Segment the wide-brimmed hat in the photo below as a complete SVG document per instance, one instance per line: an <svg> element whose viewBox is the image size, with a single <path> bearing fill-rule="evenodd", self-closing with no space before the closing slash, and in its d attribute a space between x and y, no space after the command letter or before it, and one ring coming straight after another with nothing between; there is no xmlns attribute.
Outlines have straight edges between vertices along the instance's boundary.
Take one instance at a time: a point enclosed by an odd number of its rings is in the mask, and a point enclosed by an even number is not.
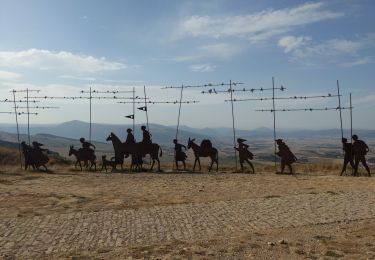
<svg viewBox="0 0 375 260"><path fill-rule="evenodd" d="M284 140L282 139L277 139L274 141L278 142L282 142Z"/></svg>
<svg viewBox="0 0 375 260"><path fill-rule="evenodd" d="M358 139L358 137L355 133L355 135L352 135L353 140L354 139Z"/></svg>
<svg viewBox="0 0 375 260"><path fill-rule="evenodd" d="M129 133L132 132L132 129L128 128L126 131Z"/></svg>
<svg viewBox="0 0 375 260"><path fill-rule="evenodd" d="M247 141L245 140L247 139L237 138L237 142L240 143Z"/></svg>

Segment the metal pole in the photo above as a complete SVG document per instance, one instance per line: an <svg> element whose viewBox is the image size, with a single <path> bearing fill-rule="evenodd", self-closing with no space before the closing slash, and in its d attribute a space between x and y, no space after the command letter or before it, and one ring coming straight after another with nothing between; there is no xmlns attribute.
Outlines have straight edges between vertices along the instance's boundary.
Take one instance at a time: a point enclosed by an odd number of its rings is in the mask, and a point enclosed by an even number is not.
<svg viewBox="0 0 375 260"><path fill-rule="evenodd" d="M146 93L146 89L144 85L144 92L145 106L146 117L147 129L149 132L149 127L148 114L147 101L146 103L147 98Z"/></svg>
<svg viewBox="0 0 375 260"><path fill-rule="evenodd" d="M89 118L90 116L89 121L89 142L91 142L92 125L92 90L90 86L90 94L89 92L90 96L89 95L90 108L89 106L90 111Z"/></svg>
<svg viewBox="0 0 375 260"><path fill-rule="evenodd" d="M275 173L277 173L277 165L276 148L276 141L275 143L276 137L276 126L275 103L275 92L274 81L274 77L272 77L272 82L273 88L272 86L273 94L273 99L272 97L273 103L273 123L274 141L274 157Z"/></svg>
<svg viewBox="0 0 375 260"><path fill-rule="evenodd" d="M20 142L19 128L18 121L18 117L16 103L15 92L17 91L13 90L13 95L14 107L16 123L17 133L18 146L19 150L20 160L21 170L23 166L22 162L22 158Z"/></svg>
<svg viewBox="0 0 375 260"><path fill-rule="evenodd" d="M30 119L29 106L29 91L27 87L26 92L26 97L27 109L28 129L28 144L29 146L31 142L30 141L30 122L29 117Z"/></svg>
<svg viewBox="0 0 375 260"><path fill-rule="evenodd" d="M180 97L179 108L178 119L176 133L176 138L174 138L178 140L178 136L179 128L180 120L181 108L182 104L183 88L184 88L183 83L181 87Z"/></svg>
<svg viewBox="0 0 375 260"><path fill-rule="evenodd" d="M133 87L133 100L132 98L133 102L133 128L132 126L133 130L133 134L135 134L134 130L135 126L135 87Z"/></svg>
<svg viewBox="0 0 375 260"><path fill-rule="evenodd" d="M235 157L235 162L236 172L237 170L237 152L235 148L236 146L236 142L235 127L234 110L233 97L232 84L230 79L230 94L231 102L232 116L232 120L233 136L234 151Z"/></svg>
<svg viewBox="0 0 375 260"><path fill-rule="evenodd" d="M352 112L352 96L350 92L350 123L351 131L350 129L351 133L350 135L351 139L351 146L353 143L353 137L352 139L353 133L353 127ZM351 160L353 157L353 149L351 149ZM354 174L354 170L352 167L352 175Z"/></svg>
<svg viewBox="0 0 375 260"><path fill-rule="evenodd" d="M343 137L343 132L342 117L341 101L340 92L339 82L337 79L337 90L338 94L339 108L340 121L341 133L342 139Z"/></svg>

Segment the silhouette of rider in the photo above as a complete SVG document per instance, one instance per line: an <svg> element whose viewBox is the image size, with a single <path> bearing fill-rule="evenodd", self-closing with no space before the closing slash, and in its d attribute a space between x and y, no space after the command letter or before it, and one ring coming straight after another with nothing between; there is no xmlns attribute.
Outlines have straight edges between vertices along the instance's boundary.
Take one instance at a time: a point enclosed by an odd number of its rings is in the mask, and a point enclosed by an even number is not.
<svg viewBox="0 0 375 260"><path fill-rule="evenodd" d="M135 143L135 139L133 133L132 134L132 129L128 128L127 131L127 137L125 143L126 144L128 145L133 144ZM125 158L128 158L129 157L129 153L126 153L125 156Z"/></svg>
<svg viewBox="0 0 375 260"><path fill-rule="evenodd" d="M91 143L84 140L86 139L82 137L81 139L80 137L80 141L82 144L82 149L85 151L94 153L94 150L95 148L96 149L95 145L91 144ZM90 148L93 147L94 149L92 149Z"/></svg>
<svg viewBox="0 0 375 260"><path fill-rule="evenodd" d="M127 131L127 137L125 143L128 144L133 144L135 143L135 139L133 133L132 134L132 129L128 128Z"/></svg>
<svg viewBox="0 0 375 260"><path fill-rule="evenodd" d="M142 125L144 126L141 126L141 130L143 131L143 137L142 144L149 145L151 145L152 144L151 135L149 132L149 131L146 130L146 126Z"/></svg>
<svg viewBox="0 0 375 260"><path fill-rule="evenodd" d="M353 170L354 168L355 170L355 165L353 161L353 157L352 144L347 142L347 140L346 138L342 138L342 141L344 153L344 162L342 170L340 174L341 177L346 170L347 165L349 162Z"/></svg>
<svg viewBox="0 0 375 260"><path fill-rule="evenodd" d="M277 143L279 151L276 154L281 157L281 175L282 173L283 175L285 166L289 166L288 167L290 171L290 174L293 174L292 168L291 164L295 162L297 159L294 154L290 151L289 147L284 143L282 139L278 139L274 141L278 142Z"/></svg>
<svg viewBox="0 0 375 260"><path fill-rule="evenodd" d="M38 152L47 151L47 149L44 149L40 147L44 145L38 142L34 141L33 140L32 145L34 150Z"/></svg>
<svg viewBox="0 0 375 260"><path fill-rule="evenodd" d="M175 162L177 170L178 170L178 161L182 161L184 166L184 171L186 168L186 166L185 161L187 157L185 153L182 150L183 147L186 151L187 150L186 146L179 143L178 143L177 139L174 139L173 142L175 145Z"/></svg>
<svg viewBox="0 0 375 260"><path fill-rule="evenodd" d="M255 171L253 165L250 161L252 158L253 160L253 155L248 149L249 145L242 143L246 141L245 139L239 138L237 139L238 145L238 149L237 147L233 147L239 152L239 158L241 169L241 171L244 171L244 167L243 164L245 161L249 164L252 169L253 173L255 173Z"/></svg>
<svg viewBox="0 0 375 260"><path fill-rule="evenodd" d="M365 142L361 140L359 140L357 135L353 135L352 137L354 141L352 149L353 149L354 160L355 162L354 172L354 176L357 176L358 172L358 168L360 161L365 168L369 176L371 176L370 170L366 162L366 160L365 155L369 152L369 148Z"/></svg>

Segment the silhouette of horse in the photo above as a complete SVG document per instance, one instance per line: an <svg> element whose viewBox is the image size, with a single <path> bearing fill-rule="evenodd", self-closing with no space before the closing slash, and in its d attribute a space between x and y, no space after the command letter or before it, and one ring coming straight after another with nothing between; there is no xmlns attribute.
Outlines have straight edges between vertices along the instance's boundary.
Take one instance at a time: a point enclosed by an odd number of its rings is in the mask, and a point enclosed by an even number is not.
<svg viewBox="0 0 375 260"><path fill-rule="evenodd" d="M162 149L158 144L154 143L150 145L145 145L142 143L138 143L130 144L122 143L118 137L117 137L112 131L108 137L107 137L106 141L112 141L113 146L115 151L115 158L119 160L124 160L123 158L125 154L132 154L132 161L130 169L133 169L133 165L139 158L139 156L150 154L152 160L152 164L150 170L154 168L155 160L158 162L158 171L161 171L160 167L160 163L159 156L162 157ZM160 148L160 155L158 153Z"/></svg>
<svg viewBox="0 0 375 260"><path fill-rule="evenodd" d="M195 139L190 139L189 137L188 144L188 149L192 148L194 153L195 159L193 169L194 172L196 164L198 161L199 169L200 171L201 169L200 161L199 157L210 157L211 159L211 163L209 169L209 173L211 170L214 162L217 164L216 171L218 171L218 151L217 149L213 147L209 147L205 149L201 149L203 148L195 143L194 144Z"/></svg>
<svg viewBox="0 0 375 260"><path fill-rule="evenodd" d="M48 156L44 154L41 150L38 150L28 145L24 142L21 142L21 145L25 160L25 170L27 170L29 166L32 166L34 170L35 168L39 169L40 165L44 167L47 172L48 170L48 169L46 165L47 164L49 160Z"/></svg>
<svg viewBox="0 0 375 260"><path fill-rule="evenodd" d="M91 171L93 165L96 172L96 157L94 153L86 151L82 149L76 150L71 144L69 152L69 156L74 155L76 158L75 168L76 168L78 163L80 167L81 172L82 171L82 167L81 162L82 160L84 162L84 166L88 167L88 165L87 161L91 162L89 170L90 169Z"/></svg>

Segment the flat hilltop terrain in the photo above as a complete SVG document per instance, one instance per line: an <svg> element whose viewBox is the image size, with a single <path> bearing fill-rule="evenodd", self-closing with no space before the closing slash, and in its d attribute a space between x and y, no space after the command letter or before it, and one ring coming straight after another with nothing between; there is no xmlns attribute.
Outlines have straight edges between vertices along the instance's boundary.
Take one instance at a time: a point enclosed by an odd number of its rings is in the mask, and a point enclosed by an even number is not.
<svg viewBox="0 0 375 260"><path fill-rule="evenodd" d="M68 168L56 168L50 173L31 171L21 171L13 165L0 170L0 256L6 259L143 259L352 259L375 259L375 178L361 177L337 176L337 171L301 173L293 176L277 175L266 170L256 174L233 173L229 170L216 173L167 172L161 173L127 173L81 172Z"/></svg>

